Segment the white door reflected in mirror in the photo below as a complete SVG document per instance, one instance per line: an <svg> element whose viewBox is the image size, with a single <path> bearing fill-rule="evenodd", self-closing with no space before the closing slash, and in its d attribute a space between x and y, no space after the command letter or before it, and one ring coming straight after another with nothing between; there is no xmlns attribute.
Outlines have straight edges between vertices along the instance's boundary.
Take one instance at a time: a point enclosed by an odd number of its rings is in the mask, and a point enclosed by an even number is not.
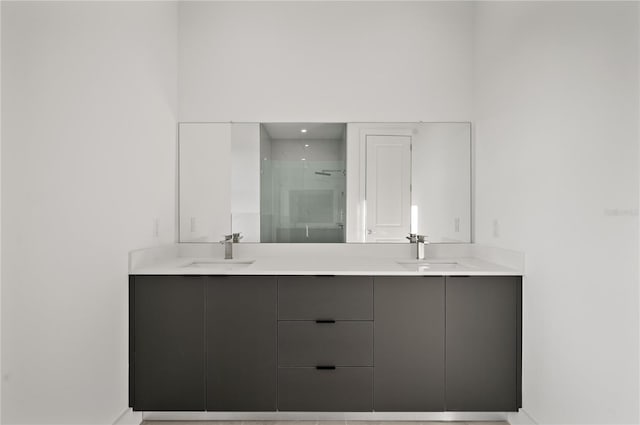
<svg viewBox="0 0 640 425"><path fill-rule="evenodd" d="M411 137L403 135L366 135L366 187L365 192L366 212L366 226L368 231L364 242L406 242L405 238L410 231L411 183Z"/></svg>

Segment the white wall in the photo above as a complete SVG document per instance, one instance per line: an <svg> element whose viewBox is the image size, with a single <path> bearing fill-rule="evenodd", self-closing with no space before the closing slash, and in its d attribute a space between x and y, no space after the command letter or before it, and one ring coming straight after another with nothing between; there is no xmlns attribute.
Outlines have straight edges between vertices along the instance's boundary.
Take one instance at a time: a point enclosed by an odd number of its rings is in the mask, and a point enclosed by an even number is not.
<svg viewBox="0 0 640 425"><path fill-rule="evenodd" d="M638 4L583 3L346 2L134 3L14 3L2 2L1 255L2 423L111 423L127 406L127 250L174 239L174 181L176 104L182 121L475 121L477 148L477 241L522 250L528 254L524 296L524 408L540 423L638 423L638 149ZM178 55L180 99L176 100L176 51ZM159 237L154 237L154 219L159 221Z"/></svg>
<svg viewBox="0 0 640 425"><path fill-rule="evenodd" d="M260 242L260 125L256 123L179 123L179 225L181 242L218 242L233 231L241 233L243 242Z"/></svg>
<svg viewBox="0 0 640 425"><path fill-rule="evenodd" d="M230 123L179 123L179 167L180 171L179 192L180 209L179 214L180 242L218 242L231 232L231 151L232 127Z"/></svg>
<svg viewBox="0 0 640 425"><path fill-rule="evenodd" d="M174 221L177 13L175 4L148 2L82 2L54 3L2 2L2 365L4 377L2 396L2 423L79 424L111 424L127 407L128 355L127 254L130 249L174 241ZM154 219L159 221L159 237L154 237Z"/></svg>
<svg viewBox="0 0 640 425"><path fill-rule="evenodd" d="M260 123L234 123L231 127L231 200L232 233L242 233L242 242L260 242L260 169L261 165L260 150Z"/></svg>
<svg viewBox="0 0 640 425"><path fill-rule="evenodd" d="M471 242L471 125L467 123L423 123L418 126L418 132L412 140L412 205L418 206L418 234L427 235L430 242L465 243Z"/></svg>
<svg viewBox="0 0 640 425"><path fill-rule="evenodd" d="M639 392L638 387L638 108L638 3L555 2L478 2L475 24L476 57L475 102L477 242L525 251L527 264L524 284L523 409L540 424L638 423Z"/></svg>
<svg viewBox="0 0 640 425"><path fill-rule="evenodd" d="M472 3L463 2L180 2L179 97L180 121L304 122L389 121L450 121L471 120Z"/></svg>

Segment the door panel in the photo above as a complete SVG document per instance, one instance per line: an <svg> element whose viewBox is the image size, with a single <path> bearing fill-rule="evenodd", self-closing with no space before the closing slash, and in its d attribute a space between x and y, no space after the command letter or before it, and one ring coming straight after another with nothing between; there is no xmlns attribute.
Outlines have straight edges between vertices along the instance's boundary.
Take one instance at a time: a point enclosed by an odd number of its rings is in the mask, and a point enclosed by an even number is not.
<svg viewBox="0 0 640 425"><path fill-rule="evenodd" d="M516 411L520 405L520 332L521 278L508 276L498 277L477 277L446 277L446 396L447 410L458 411Z"/></svg>
<svg viewBox="0 0 640 425"><path fill-rule="evenodd" d="M444 411L444 383L445 357L444 346L445 342L444 277L376 277L374 285L375 295L375 311L374 356L375 362L374 405L375 411Z"/></svg>
<svg viewBox="0 0 640 425"><path fill-rule="evenodd" d="M132 407L136 410L159 411L201 411L205 410L204 338L204 288L202 279L179 276L136 276L133 281L133 325L134 329L133 344L133 362L132 366L134 379Z"/></svg>
<svg viewBox="0 0 640 425"><path fill-rule="evenodd" d="M207 385L207 411L276 411L277 337L277 278L267 276L232 277L209 277L206 285Z"/></svg>
<svg viewBox="0 0 640 425"><path fill-rule="evenodd" d="M411 185L411 136L379 135L366 135L366 242L405 242L410 229Z"/></svg>

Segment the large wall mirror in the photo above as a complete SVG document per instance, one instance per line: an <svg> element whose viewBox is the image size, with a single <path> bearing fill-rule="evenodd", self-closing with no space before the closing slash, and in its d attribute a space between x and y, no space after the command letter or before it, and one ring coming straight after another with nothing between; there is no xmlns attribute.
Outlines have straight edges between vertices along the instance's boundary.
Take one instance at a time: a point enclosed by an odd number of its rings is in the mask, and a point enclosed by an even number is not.
<svg viewBox="0 0 640 425"><path fill-rule="evenodd" d="M471 123L460 123L179 123L179 242L218 242L226 233L241 232L244 242L279 243L396 242L405 244L409 233L425 234L432 243L471 242Z"/></svg>

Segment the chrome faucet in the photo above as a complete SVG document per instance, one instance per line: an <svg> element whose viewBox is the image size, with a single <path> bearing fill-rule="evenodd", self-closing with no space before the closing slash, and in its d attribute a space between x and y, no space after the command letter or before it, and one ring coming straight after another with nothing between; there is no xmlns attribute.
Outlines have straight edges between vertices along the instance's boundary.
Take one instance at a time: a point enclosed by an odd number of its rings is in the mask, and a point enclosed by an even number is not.
<svg viewBox="0 0 640 425"><path fill-rule="evenodd" d="M232 233L234 234L224 236L224 240L220 241L220 244L224 244L225 248L225 259L233 259L233 244L238 242L244 237L239 233Z"/></svg>
<svg viewBox="0 0 640 425"><path fill-rule="evenodd" d="M406 238L412 243L416 243L416 260L423 260L425 255L425 244L430 243L426 240L426 236L413 233L410 233Z"/></svg>

